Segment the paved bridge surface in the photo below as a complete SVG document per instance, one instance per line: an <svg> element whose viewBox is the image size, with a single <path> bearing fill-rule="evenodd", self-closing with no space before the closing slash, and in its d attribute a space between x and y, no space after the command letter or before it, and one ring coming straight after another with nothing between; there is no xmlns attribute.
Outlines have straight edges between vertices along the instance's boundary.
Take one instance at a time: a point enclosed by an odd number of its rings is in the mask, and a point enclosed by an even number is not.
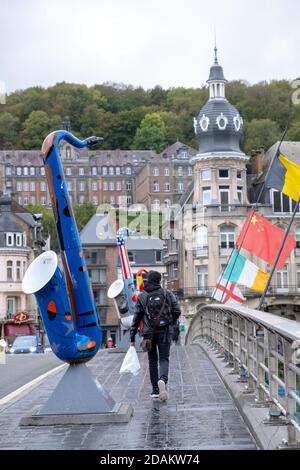
<svg viewBox="0 0 300 470"><path fill-rule="evenodd" d="M150 386L146 354L139 354L142 369L138 376L119 376L119 369L125 354L101 350L88 365L101 384L105 386L116 401L132 403L134 410L134 415L128 424L87 425L26 427L19 427L19 421L35 406L45 402L64 372L60 372L46 379L32 390L1 407L0 412L0 449L93 449L200 449L256 449L256 445L246 425L242 419L231 397L212 363L199 345L186 346L172 345L170 362L169 393L169 400L164 403L150 398Z"/></svg>

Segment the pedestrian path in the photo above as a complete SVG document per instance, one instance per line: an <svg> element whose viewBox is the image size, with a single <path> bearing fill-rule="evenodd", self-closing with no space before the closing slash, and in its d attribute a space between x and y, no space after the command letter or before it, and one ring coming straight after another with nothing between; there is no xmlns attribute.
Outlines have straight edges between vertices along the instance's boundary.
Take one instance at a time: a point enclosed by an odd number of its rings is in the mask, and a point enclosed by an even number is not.
<svg viewBox="0 0 300 470"><path fill-rule="evenodd" d="M101 350L88 365L99 382L107 388L116 401L131 402L134 408L134 415L129 423L120 424L28 427L24 428L19 427L19 420L35 406L44 403L62 376L62 372L47 379L35 389L0 409L0 426L3 431L0 437L0 449L109 449L256 449L255 444L232 399L209 359L198 345L185 347L172 345L170 361L169 400L164 403L150 398L151 390L147 366L147 356L143 353L139 354L142 369L138 376L119 376L119 370L124 354Z"/></svg>

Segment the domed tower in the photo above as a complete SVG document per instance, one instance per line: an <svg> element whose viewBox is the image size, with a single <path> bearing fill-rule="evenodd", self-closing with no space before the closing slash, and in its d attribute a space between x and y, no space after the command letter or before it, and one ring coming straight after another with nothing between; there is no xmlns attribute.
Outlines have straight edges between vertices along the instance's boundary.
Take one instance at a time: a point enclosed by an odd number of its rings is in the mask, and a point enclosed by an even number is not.
<svg viewBox="0 0 300 470"><path fill-rule="evenodd" d="M194 128L199 144L199 151L192 161L194 165L194 203L206 205L219 203L224 204L227 198L227 204L246 203L247 199L246 184L246 164L249 158L240 150L240 140L243 128L243 120L237 109L229 103L225 96L226 80L224 75L223 68L218 64L217 50L215 46L215 59L210 71L209 77L207 81L209 88L209 99L199 112L198 117L194 119ZM225 194L223 190L223 201L220 199L219 184L227 181L229 187L228 199ZM203 188L210 187L210 195L207 189L203 197Z"/></svg>

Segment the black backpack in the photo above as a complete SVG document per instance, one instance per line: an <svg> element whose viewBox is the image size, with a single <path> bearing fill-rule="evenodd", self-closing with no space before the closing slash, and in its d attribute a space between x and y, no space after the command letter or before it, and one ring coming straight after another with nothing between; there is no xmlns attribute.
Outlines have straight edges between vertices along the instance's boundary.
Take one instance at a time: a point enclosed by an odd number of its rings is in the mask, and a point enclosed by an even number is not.
<svg viewBox="0 0 300 470"><path fill-rule="evenodd" d="M150 292L147 297L146 306L146 314L151 327L154 328L165 327L172 323L172 319L171 315L170 306L168 300L168 294L161 289L156 291Z"/></svg>

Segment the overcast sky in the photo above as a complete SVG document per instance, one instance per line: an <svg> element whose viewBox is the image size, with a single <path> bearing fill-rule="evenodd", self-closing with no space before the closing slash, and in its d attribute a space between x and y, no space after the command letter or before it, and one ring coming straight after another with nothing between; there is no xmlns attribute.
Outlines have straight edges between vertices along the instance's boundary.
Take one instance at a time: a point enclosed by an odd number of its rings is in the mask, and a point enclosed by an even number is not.
<svg viewBox="0 0 300 470"><path fill-rule="evenodd" d="M0 81L4 81L8 92L35 85L48 86L60 81L83 83L91 85L108 81L125 83L150 88L158 84L166 88L178 86L197 87L205 83L213 58L214 36L214 25L216 26L219 61L223 66L226 79L243 79L253 83L263 80L287 78L294 79L300 75L300 0L97 0L0 0Z"/></svg>

